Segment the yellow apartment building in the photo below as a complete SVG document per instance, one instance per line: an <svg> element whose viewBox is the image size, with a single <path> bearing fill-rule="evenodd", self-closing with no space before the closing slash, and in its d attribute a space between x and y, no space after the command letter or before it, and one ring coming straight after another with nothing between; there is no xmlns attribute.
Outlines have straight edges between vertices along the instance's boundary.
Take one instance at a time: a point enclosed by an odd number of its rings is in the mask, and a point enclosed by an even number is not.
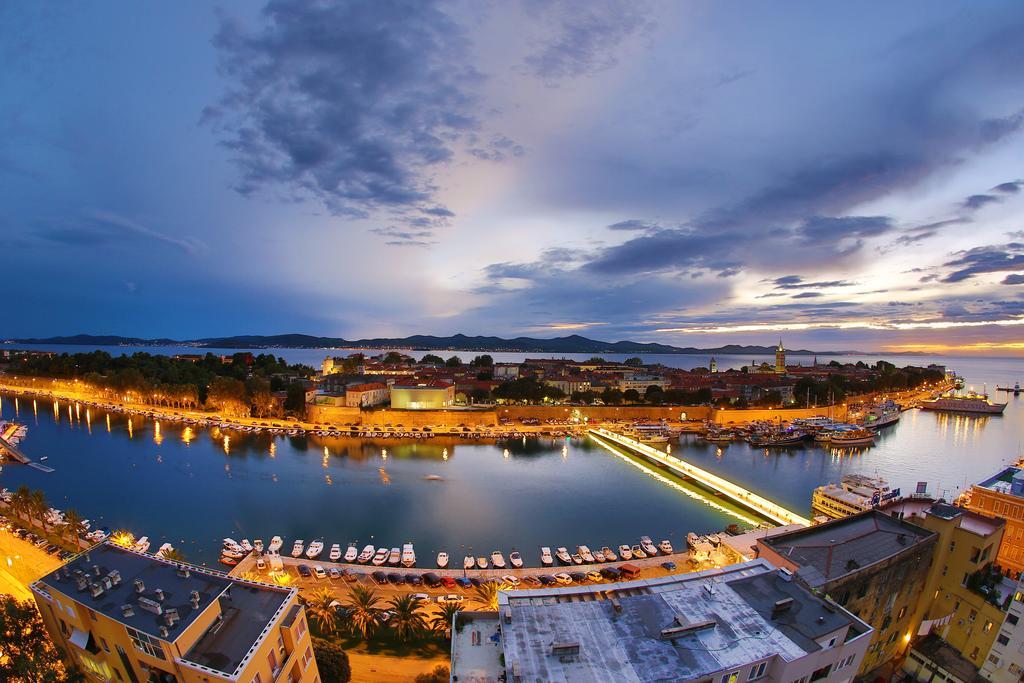
<svg viewBox="0 0 1024 683"><path fill-rule="evenodd" d="M170 683L215 683L226 681L249 683L320 683L304 608L298 603L298 590L238 579L222 573L179 562L167 561L105 542L81 554L30 586L52 640L93 680Z"/></svg>

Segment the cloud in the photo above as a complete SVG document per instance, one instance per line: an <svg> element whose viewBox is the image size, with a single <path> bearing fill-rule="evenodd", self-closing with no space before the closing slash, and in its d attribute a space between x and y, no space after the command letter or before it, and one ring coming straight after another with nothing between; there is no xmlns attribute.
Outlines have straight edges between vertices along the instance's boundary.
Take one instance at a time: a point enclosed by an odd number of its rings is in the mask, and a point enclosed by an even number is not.
<svg viewBox="0 0 1024 683"><path fill-rule="evenodd" d="M136 238L157 242L176 248L191 256L203 255L207 250L206 244L194 237L180 237L161 232L136 221L111 212L91 210L83 213L80 217L58 224L46 222L40 223L35 234L42 239L71 246L96 247L119 245Z"/></svg>
<svg viewBox="0 0 1024 683"><path fill-rule="evenodd" d="M1024 284L1024 274L1015 273L1006 276L1003 280L1001 284L1008 285L1017 285Z"/></svg>
<svg viewBox="0 0 1024 683"><path fill-rule="evenodd" d="M387 238L386 244L390 246L418 246L422 247L429 246L434 243L430 238L434 235L432 230L411 230L398 228L394 226L381 227L371 228L370 232L383 237Z"/></svg>
<svg viewBox="0 0 1024 683"><path fill-rule="evenodd" d="M1009 194L1015 194L1020 192L1022 187L1024 187L1024 180L1019 180L1015 181L1011 181L1000 184L994 187L992 191L996 191Z"/></svg>
<svg viewBox="0 0 1024 683"><path fill-rule="evenodd" d="M634 35L651 29L652 25L648 19L650 12L645 3L622 0L570 0L566 2L552 3L541 0L529 0L525 5L527 13L539 19L541 24L552 27L542 39L536 49L523 59L529 72L552 85L563 79L592 75L617 65L617 51Z"/></svg>
<svg viewBox="0 0 1024 683"><path fill-rule="evenodd" d="M822 292L802 292L795 294L791 296L792 299L796 299L815 298L823 296Z"/></svg>
<svg viewBox="0 0 1024 683"><path fill-rule="evenodd" d="M614 231L643 231L655 229L659 226L655 224L637 219L628 219L607 226L607 229Z"/></svg>
<svg viewBox="0 0 1024 683"><path fill-rule="evenodd" d="M275 0L264 7L258 27L251 28L234 19L224 18L214 41L230 86L223 99L204 114L233 156L241 176L236 189L246 195L268 186L281 188L294 197L317 197L335 214L365 218L383 207L392 211L451 216L451 211L434 203L433 171L450 161L458 148L481 128L477 87L484 78L473 66L466 31L435 2L390 0L367 3L310 3L297 0ZM519 152L522 148L504 136L495 136L486 149Z"/></svg>
<svg viewBox="0 0 1024 683"><path fill-rule="evenodd" d="M776 289L794 290L795 289L816 289L853 286L857 283L844 280L840 280L809 282L805 282L801 276L797 275L788 275L766 281L773 283Z"/></svg>
<svg viewBox="0 0 1024 683"><path fill-rule="evenodd" d="M982 194L976 194L968 197L964 200L963 207L968 210L976 210L992 203L997 203L1001 200L994 195Z"/></svg>
<svg viewBox="0 0 1024 683"><path fill-rule="evenodd" d="M1012 242L1004 245L992 245L976 247L968 250L963 250L955 253L956 258L945 263L945 267L951 267L955 269L940 280L947 283L962 282L980 274L1024 270L1024 243Z"/></svg>

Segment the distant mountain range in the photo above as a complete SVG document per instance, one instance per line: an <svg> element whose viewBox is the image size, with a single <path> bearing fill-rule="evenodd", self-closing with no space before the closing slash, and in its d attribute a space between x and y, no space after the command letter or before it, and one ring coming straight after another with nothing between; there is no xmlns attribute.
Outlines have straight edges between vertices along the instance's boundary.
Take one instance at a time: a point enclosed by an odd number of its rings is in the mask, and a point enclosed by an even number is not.
<svg viewBox="0 0 1024 683"><path fill-rule="evenodd" d="M425 335L417 335L401 338L378 338L354 340L298 334L268 335L245 335L187 340L155 339L109 335L80 335L43 338L22 338L9 340L4 343L97 346L186 346L200 348L241 349L305 348L374 349L402 349L428 351L518 352L547 353L638 354L706 354L729 355L773 355L775 346L739 345L731 344L712 348L678 347L663 344L628 341L607 342L576 335L546 339L523 337L508 339L491 336L470 336L459 334L444 337ZM786 349L787 355L867 355L860 351L820 351ZM887 351L886 355L916 355L912 352L896 354Z"/></svg>

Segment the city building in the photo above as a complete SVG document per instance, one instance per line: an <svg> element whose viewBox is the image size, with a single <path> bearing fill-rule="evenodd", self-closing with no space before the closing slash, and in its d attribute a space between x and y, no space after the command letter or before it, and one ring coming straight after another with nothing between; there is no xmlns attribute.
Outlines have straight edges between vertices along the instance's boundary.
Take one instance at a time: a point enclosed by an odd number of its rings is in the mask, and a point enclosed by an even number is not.
<svg viewBox="0 0 1024 683"><path fill-rule="evenodd" d="M558 389L563 392L566 396L570 396L575 393L579 393L591 391L591 383L589 379L582 377L554 377L554 378L542 380L544 384Z"/></svg>
<svg viewBox="0 0 1024 683"><path fill-rule="evenodd" d="M517 363L495 363L492 369L492 376L496 379L500 379L505 380L518 378L520 373L520 365Z"/></svg>
<svg viewBox="0 0 1024 683"><path fill-rule="evenodd" d="M754 561L721 569L606 585L500 592L498 613L459 613L452 638L452 680L507 680L513 683L588 681L649 681L653 680L735 682L850 681L858 669L872 635L869 626L833 602L816 595L764 561ZM472 646L472 637L488 638L500 624L501 636L498 654Z"/></svg>
<svg viewBox="0 0 1024 683"><path fill-rule="evenodd" d="M219 572L170 561L105 543L86 551L30 586L50 637L90 678L109 681L176 683L213 683L224 681L247 683L320 683L303 606L298 601L298 590L236 579Z"/></svg>
<svg viewBox="0 0 1024 683"><path fill-rule="evenodd" d="M349 407L370 407L383 404L387 402L389 397L389 390L386 384L378 382L362 383L353 385L346 387L345 396L345 405Z"/></svg>
<svg viewBox="0 0 1024 683"><path fill-rule="evenodd" d="M329 375L335 372L335 363L334 358L327 356L322 363L321 374L325 376Z"/></svg>
<svg viewBox="0 0 1024 683"><path fill-rule="evenodd" d="M621 391L636 390L641 396L645 395L650 386L657 386L663 390L669 386L669 382L664 377L652 375L637 374L627 378L619 379L617 383L617 388Z"/></svg>
<svg viewBox="0 0 1024 683"><path fill-rule="evenodd" d="M777 566L793 571L799 580L810 588L827 594L875 629L861 672L871 671L891 660L908 645L920 626L919 608L938 537L936 533L876 510L871 510L843 519L757 540L757 556Z"/></svg>
<svg viewBox="0 0 1024 683"><path fill-rule="evenodd" d="M988 479L972 486L965 496L965 507L988 517L998 517L1006 520L1006 526L995 562L1004 570L1017 577L1024 569L1024 471L1021 467L1010 466Z"/></svg>
<svg viewBox="0 0 1024 683"><path fill-rule="evenodd" d="M396 383L391 388L391 408L396 409L407 409L416 410L449 408L454 404L455 388L451 383L439 380L433 380L414 383Z"/></svg>
<svg viewBox="0 0 1024 683"><path fill-rule="evenodd" d="M919 634L934 633L977 670L982 666L1004 620L1005 610L1016 588L1016 583L1005 579L993 563L1004 532L1005 521L987 517L946 503L920 499L907 499L884 507L882 511L937 533L938 538L930 569L925 583L920 611L921 624Z"/></svg>
<svg viewBox="0 0 1024 683"><path fill-rule="evenodd" d="M1003 621L999 628L994 642L981 668L981 676L997 683L1017 683L1024 678L1024 580L1017 583Z"/></svg>

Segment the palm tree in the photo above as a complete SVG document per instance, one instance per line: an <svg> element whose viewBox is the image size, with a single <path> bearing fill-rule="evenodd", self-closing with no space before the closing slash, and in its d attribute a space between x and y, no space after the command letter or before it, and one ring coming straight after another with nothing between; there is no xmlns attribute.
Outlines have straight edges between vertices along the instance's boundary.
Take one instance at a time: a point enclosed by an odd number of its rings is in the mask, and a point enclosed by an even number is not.
<svg viewBox="0 0 1024 683"><path fill-rule="evenodd" d="M472 599L481 606L484 610L494 611L498 611L498 593L502 590L506 590L510 587L503 583L486 582L476 587L475 595Z"/></svg>
<svg viewBox="0 0 1024 683"><path fill-rule="evenodd" d="M80 541L81 537L86 531L83 522L83 518L73 509L68 508L63 515L65 521L62 532L67 534L70 540L74 543L76 551L80 549L81 544Z"/></svg>
<svg viewBox="0 0 1024 683"><path fill-rule="evenodd" d="M12 497L11 506L17 515L29 519L29 511L31 494L31 490L25 485L21 485L14 493Z"/></svg>
<svg viewBox="0 0 1024 683"><path fill-rule="evenodd" d="M388 623L394 630L399 639L404 642L408 640L420 632L426 630L427 626L424 616L421 601L410 594L393 597L388 603L392 611L392 615Z"/></svg>
<svg viewBox="0 0 1024 683"><path fill-rule="evenodd" d="M366 639L380 625L381 610L379 606L380 598L374 589L362 586L354 586L351 591L349 599L343 604L349 611L347 618L348 624L356 632Z"/></svg>
<svg viewBox="0 0 1024 683"><path fill-rule="evenodd" d="M337 626L337 607L338 603L329 588L320 588L307 598L306 611L324 634L330 634L334 632Z"/></svg>
<svg viewBox="0 0 1024 683"><path fill-rule="evenodd" d="M164 559L171 561L182 562L186 562L185 557L182 551L177 548L172 548L164 552L163 555Z"/></svg>
<svg viewBox="0 0 1024 683"><path fill-rule="evenodd" d="M435 612L430 622L430 626L435 632L443 633L452 627L453 621L455 614L461 610L461 605L458 603L445 603L440 606L440 612Z"/></svg>
<svg viewBox="0 0 1024 683"><path fill-rule="evenodd" d="M48 512L49 506L45 498L45 494L40 490L33 490L29 496L29 506L31 513L38 517L45 533L49 531L46 520L46 513Z"/></svg>

